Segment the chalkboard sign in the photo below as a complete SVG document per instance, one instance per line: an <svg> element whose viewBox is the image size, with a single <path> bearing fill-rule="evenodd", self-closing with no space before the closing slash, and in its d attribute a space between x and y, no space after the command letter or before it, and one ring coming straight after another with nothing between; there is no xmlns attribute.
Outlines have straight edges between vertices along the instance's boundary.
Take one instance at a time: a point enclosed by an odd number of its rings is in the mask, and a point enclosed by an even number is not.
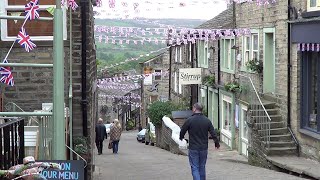
<svg viewBox="0 0 320 180"><path fill-rule="evenodd" d="M43 176L49 180L84 180L84 161L80 160L65 160L67 161L61 160L48 160L42 161L43 160L37 162L49 162L56 163L60 164L61 168L61 170L60 171L56 170L45 170L41 173Z"/></svg>

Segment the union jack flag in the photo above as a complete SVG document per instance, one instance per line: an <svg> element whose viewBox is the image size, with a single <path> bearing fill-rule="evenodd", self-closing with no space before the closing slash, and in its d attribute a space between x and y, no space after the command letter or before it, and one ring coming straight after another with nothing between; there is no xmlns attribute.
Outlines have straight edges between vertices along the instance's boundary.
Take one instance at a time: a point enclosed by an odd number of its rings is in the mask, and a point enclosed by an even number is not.
<svg viewBox="0 0 320 180"><path fill-rule="evenodd" d="M24 47L27 52L31 52L29 51L32 50L36 47L36 43L35 45L31 40L29 35L26 34L28 33L26 33L24 28L21 28L21 29L18 34L17 41L22 47Z"/></svg>
<svg viewBox="0 0 320 180"><path fill-rule="evenodd" d="M26 17L27 19L32 20L36 19L40 17L39 12L39 1L37 0L32 0L27 4L25 5L25 9Z"/></svg>
<svg viewBox="0 0 320 180"><path fill-rule="evenodd" d="M76 4L75 0L69 0L68 4L69 2L69 7L73 8L72 9L72 10L76 10L78 7L77 2Z"/></svg>
<svg viewBox="0 0 320 180"><path fill-rule="evenodd" d="M14 82L13 77L11 70L11 68L9 67L0 67L0 73L1 75L0 82L4 83L10 86L14 86ZM8 62L6 59L2 62L4 63L8 63Z"/></svg>

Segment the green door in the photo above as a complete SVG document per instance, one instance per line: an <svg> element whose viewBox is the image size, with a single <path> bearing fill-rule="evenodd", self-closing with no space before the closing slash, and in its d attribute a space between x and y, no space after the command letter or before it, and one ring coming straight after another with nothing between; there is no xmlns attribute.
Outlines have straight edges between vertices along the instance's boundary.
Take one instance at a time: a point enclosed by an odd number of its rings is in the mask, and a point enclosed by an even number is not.
<svg viewBox="0 0 320 180"><path fill-rule="evenodd" d="M271 93L275 92L275 39L273 29L266 29L264 32L264 56L263 79L263 93Z"/></svg>
<svg viewBox="0 0 320 180"><path fill-rule="evenodd" d="M215 92L214 91L212 98L213 96L213 122L214 128L217 128L218 130L218 123L219 119L218 114L218 104L219 104L218 100L219 94Z"/></svg>

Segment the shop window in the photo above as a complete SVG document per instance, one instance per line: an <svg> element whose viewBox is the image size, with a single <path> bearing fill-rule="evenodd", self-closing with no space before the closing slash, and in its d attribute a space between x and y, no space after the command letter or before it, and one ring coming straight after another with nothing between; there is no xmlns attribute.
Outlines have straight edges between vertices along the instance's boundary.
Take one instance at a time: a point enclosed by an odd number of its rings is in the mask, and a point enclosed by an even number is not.
<svg viewBox="0 0 320 180"><path fill-rule="evenodd" d="M231 98L227 96L223 96L222 101L222 129L226 132L230 134L231 134L231 128L232 112L232 100Z"/></svg>
<svg viewBox="0 0 320 180"><path fill-rule="evenodd" d="M302 65L302 75L301 84L302 100L301 104L302 116L302 125L301 123L302 128L319 133L320 133L320 116L318 116L318 112L320 112L320 91L317 90L320 88L320 74L320 53L316 52L303 52Z"/></svg>
<svg viewBox="0 0 320 180"><path fill-rule="evenodd" d="M44 41L53 40L53 21L40 21L36 20L30 21L28 20L24 26L26 31L33 41ZM24 21L25 20L16 20L18 21L13 20L1 19L1 41L13 41L15 40L20 29ZM0 12L6 15L10 16L14 15L15 16L24 16L25 6L29 1L17 0L0 0ZM55 7L55 0L41 0L40 3L40 12L39 10L40 17L53 17L46 9L50 7ZM63 7L63 37L65 41L67 38L66 14L66 9Z"/></svg>

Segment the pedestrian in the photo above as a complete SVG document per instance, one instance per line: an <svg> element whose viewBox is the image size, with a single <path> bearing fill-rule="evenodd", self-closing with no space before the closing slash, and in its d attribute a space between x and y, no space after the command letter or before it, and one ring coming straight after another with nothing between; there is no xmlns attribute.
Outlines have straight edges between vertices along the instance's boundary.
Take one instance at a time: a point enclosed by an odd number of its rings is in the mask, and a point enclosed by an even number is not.
<svg viewBox="0 0 320 180"><path fill-rule="evenodd" d="M112 145L113 153L116 154L118 153L119 143L122 131L122 128L120 123L118 119L115 119L113 123L113 125L110 130L110 143L112 143Z"/></svg>
<svg viewBox="0 0 320 180"><path fill-rule="evenodd" d="M193 180L206 180L206 172L205 168L207 159L208 149L208 133L209 131L215 143L215 147L217 150L220 146L219 141L215 132L213 126L211 122L207 117L202 114L203 106L199 103L193 104L193 115L187 119L181 129L179 139L182 140L188 130L189 138L189 151L188 155L189 157L189 161L193 178Z"/></svg>
<svg viewBox="0 0 320 180"><path fill-rule="evenodd" d="M98 155L101 155L103 150L103 143L105 137L107 140L107 134L105 125L103 123L103 119L101 118L99 118L98 122L95 128L96 136L96 144L98 151Z"/></svg>
<svg viewBox="0 0 320 180"><path fill-rule="evenodd" d="M139 124L138 129L139 133L142 129L142 126L140 122Z"/></svg>

